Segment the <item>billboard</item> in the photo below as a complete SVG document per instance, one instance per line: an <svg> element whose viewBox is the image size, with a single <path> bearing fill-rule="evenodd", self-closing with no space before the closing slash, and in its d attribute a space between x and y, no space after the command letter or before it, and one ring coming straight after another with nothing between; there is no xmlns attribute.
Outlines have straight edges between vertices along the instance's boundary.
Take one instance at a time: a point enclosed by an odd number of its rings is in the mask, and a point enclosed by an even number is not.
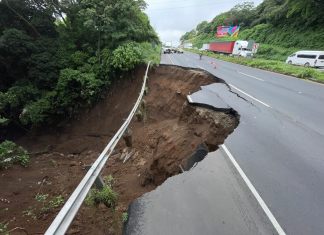
<svg viewBox="0 0 324 235"><path fill-rule="evenodd" d="M217 29L216 37L218 38L227 37L227 36L232 37L237 37L239 32L240 27L238 26L218 26Z"/></svg>

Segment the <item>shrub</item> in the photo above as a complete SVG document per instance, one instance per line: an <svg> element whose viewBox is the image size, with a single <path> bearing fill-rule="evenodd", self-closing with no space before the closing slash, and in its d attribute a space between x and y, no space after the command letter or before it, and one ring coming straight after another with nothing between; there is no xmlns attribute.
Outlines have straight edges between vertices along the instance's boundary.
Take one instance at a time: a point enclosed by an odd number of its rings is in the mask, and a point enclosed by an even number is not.
<svg viewBox="0 0 324 235"><path fill-rule="evenodd" d="M9 235L8 228L8 224L6 223L0 223L0 234L3 235Z"/></svg>
<svg viewBox="0 0 324 235"><path fill-rule="evenodd" d="M259 58L272 60L285 61L289 55L290 55L299 50L298 48L288 48L277 46L266 44L260 44L260 46L256 55L256 58Z"/></svg>
<svg viewBox="0 0 324 235"><path fill-rule="evenodd" d="M127 222L128 218L128 214L129 213L126 212L122 213L122 221L123 223Z"/></svg>
<svg viewBox="0 0 324 235"><path fill-rule="evenodd" d="M101 203L102 203L108 207L110 208L114 208L117 200L117 194L116 192L112 190L112 188L106 185L107 186L104 186L102 190L94 189L92 189L86 199L86 204L89 205L97 205Z"/></svg>
<svg viewBox="0 0 324 235"><path fill-rule="evenodd" d="M25 167L29 164L29 156L26 150L22 148L23 147L17 145L13 142L9 141L5 141L0 144L0 169L6 169L10 167L14 164L17 163Z"/></svg>
<svg viewBox="0 0 324 235"><path fill-rule="evenodd" d="M160 62L161 55L160 57L161 46L158 46L151 43L146 42L138 45L141 55L141 59L142 63L147 63L151 60L153 64L158 65Z"/></svg>
<svg viewBox="0 0 324 235"><path fill-rule="evenodd" d="M20 108L24 106L24 105L32 100L34 100L38 97L40 93L39 90L30 84L22 84L17 83L16 85L11 87L5 94L5 101L1 101L1 106L5 106L7 105L12 109Z"/></svg>
<svg viewBox="0 0 324 235"><path fill-rule="evenodd" d="M84 65L85 64L86 64L89 57L90 56L86 53L81 51L77 51L75 52L70 56L72 65L75 68L77 68Z"/></svg>
<svg viewBox="0 0 324 235"><path fill-rule="evenodd" d="M43 203L43 207L41 209L38 213L39 215L37 216L40 216L44 214L50 213L54 209L58 208L64 204L64 199L62 195L59 195L54 197L49 201L46 200L48 195L44 195L46 196L42 198L35 198L37 201ZM37 200L37 199L41 199L42 200Z"/></svg>
<svg viewBox="0 0 324 235"><path fill-rule="evenodd" d="M135 66L141 63L141 53L139 48L137 44L135 43L129 43L122 45L117 48L113 52L112 64L113 68L118 69L122 71L128 71L135 68Z"/></svg>
<svg viewBox="0 0 324 235"><path fill-rule="evenodd" d="M56 92L49 92L40 99L26 106L23 111L19 118L21 123L25 125L29 125L30 124L34 126L38 126L44 123L49 122L50 119L52 114L53 114L57 111L55 107Z"/></svg>
<svg viewBox="0 0 324 235"><path fill-rule="evenodd" d="M104 178L106 185L104 185L103 189L100 190L96 189L92 189L89 193L85 201L87 205L97 205L101 203L105 204L106 206L110 208L114 208L116 204L118 196L116 192L112 189L114 182L114 178L110 175Z"/></svg>
<svg viewBox="0 0 324 235"><path fill-rule="evenodd" d="M7 126L9 124L10 120L4 117L0 116L0 127L3 126Z"/></svg>
<svg viewBox="0 0 324 235"><path fill-rule="evenodd" d="M58 114L67 114L71 117L81 107L88 106L98 99L101 90L104 83L100 80L96 78L94 73L81 73L80 71L71 69L65 69L61 71L59 80L55 90L57 93L57 99L56 97L57 105L57 110L56 110Z"/></svg>

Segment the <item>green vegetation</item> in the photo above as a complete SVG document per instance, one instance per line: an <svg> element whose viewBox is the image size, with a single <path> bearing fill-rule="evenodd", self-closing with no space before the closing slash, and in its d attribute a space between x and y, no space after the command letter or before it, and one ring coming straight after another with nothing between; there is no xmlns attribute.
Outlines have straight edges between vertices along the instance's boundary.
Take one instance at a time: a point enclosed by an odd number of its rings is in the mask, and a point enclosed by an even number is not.
<svg viewBox="0 0 324 235"><path fill-rule="evenodd" d="M108 207L114 209L117 201L118 196L116 192L113 189L114 180L112 176L111 175L107 177L106 177L104 181L105 181L105 185L104 186L101 190L97 189L91 189L91 190L88 194L85 200L85 203L90 206L97 205L101 204L102 203Z"/></svg>
<svg viewBox="0 0 324 235"><path fill-rule="evenodd" d="M241 28L238 39L247 40L251 39L262 44L257 55L259 58L283 61L292 53L302 49L307 50L324 50L324 30L322 26L324 22L323 14L324 10L324 1L312 0L265 0L255 8L253 2L246 2L235 6L230 11L219 14L210 22L204 21L197 25L196 29L186 33L181 37L181 41L187 41L192 42L195 47L201 48L202 44L211 42L216 40L215 35L217 27L222 25L229 26L238 24ZM224 38L220 40L233 40L233 38Z"/></svg>
<svg viewBox="0 0 324 235"><path fill-rule="evenodd" d="M292 54L301 49L296 48L292 47L285 48L287 47L283 47L267 44L260 44L260 46L256 55L255 54L255 58L266 59L270 60L285 61L287 58L287 56Z"/></svg>
<svg viewBox="0 0 324 235"><path fill-rule="evenodd" d="M49 195L47 194L38 194L35 196L35 200L39 202L43 202L47 199Z"/></svg>
<svg viewBox="0 0 324 235"><path fill-rule="evenodd" d="M64 204L64 200L63 196L59 195L54 197L49 201L47 203L45 198L43 206L41 209L40 214L47 214L54 210L54 209L58 208Z"/></svg>
<svg viewBox="0 0 324 235"><path fill-rule="evenodd" d="M3 235L9 235L8 228L8 224L6 223L0 223L0 234Z"/></svg>
<svg viewBox="0 0 324 235"><path fill-rule="evenodd" d="M26 210L22 211L23 216L31 217L34 221L35 220L42 217L43 216L52 212L57 208L61 207L64 203L64 199L62 195L58 195L53 197L50 199L48 194L36 194L35 199L38 203L39 204L34 207L29 207Z"/></svg>
<svg viewBox="0 0 324 235"><path fill-rule="evenodd" d="M10 141L5 141L0 144L0 169L5 169L9 168L14 164L19 164L25 167L28 166L29 162L29 156L26 150L21 147Z"/></svg>
<svg viewBox="0 0 324 235"><path fill-rule="evenodd" d="M23 216L25 217L29 217L33 219L34 220L38 219L37 218L36 208L29 207L29 208L23 211L22 212Z"/></svg>
<svg viewBox="0 0 324 235"><path fill-rule="evenodd" d="M0 2L0 70L1 74L0 89L0 142L4 140L6 135L12 130L26 130L44 125L55 125L75 116L81 109L91 106L101 98L104 91L110 88L112 83L119 79L123 79L124 75L138 65L145 63L150 59L159 64L160 43L156 33L151 26L147 16L143 11L147 4L142 0L80 0L76 1L66 0L59 1L55 0L6 0Z"/></svg>
<svg viewBox="0 0 324 235"><path fill-rule="evenodd" d="M287 75L291 75L299 78L306 79L312 79L324 83L324 73L320 72L315 69L293 66L280 61L260 59L254 58L253 59L241 57L233 57L222 55L216 54L212 52L208 52L204 51L203 54L214 58L219 59L230 62L249 66L279 73ZM194 50L188 50L195 53L199 53L202 51Z"/></svg>
<svg viewBox="0 0 324 235"><path fill-rule="evenodd" d="M123 223L127 222L128 218L128 213L127 212L123 212L122 215L122 221Z"/></svg>

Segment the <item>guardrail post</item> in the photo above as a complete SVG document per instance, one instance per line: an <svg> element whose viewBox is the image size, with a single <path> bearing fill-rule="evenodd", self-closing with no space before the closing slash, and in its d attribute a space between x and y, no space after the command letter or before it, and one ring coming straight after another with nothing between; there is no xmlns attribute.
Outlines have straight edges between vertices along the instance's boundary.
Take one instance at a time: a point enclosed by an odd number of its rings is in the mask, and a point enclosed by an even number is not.
<svg viewBox="0 0 324 235"><path fill-rule="evenodd" d="M94 183L97 189L102 190L104 186L105 185L103 180L101 176L102 175L98 175L98 177L96 178ZM85 165L85 170L86 170L88 171L91 167L91 165L87 165L86 167Z"/></svg>
<svg viewBox="0 0 324 235"><path fill-rule="evenodd" d="M127 147L131 148L132 146L132 133L131 129L127 128L123 135L123 140L124 138Z"/></svg>

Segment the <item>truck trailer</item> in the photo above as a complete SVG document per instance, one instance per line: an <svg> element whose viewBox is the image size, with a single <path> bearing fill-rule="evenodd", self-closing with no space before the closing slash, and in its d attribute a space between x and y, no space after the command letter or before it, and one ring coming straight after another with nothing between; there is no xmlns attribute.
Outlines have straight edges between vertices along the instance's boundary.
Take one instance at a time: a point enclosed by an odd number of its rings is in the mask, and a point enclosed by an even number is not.
<svg viewBox="0 0 324 235"><path fill-rule="evenodd" d="M225 42L210 42L208 50L211 51L212 51L220 53L228 54L232 54L235 43L235 41L229 41Z"/></svg>
<svg viewBox="0 0 324 235"><path fill-rule="evenodd" d="M225 41L211 42L208 47L208 50L211 51L219 53L227 54L245 57L252 57L257 51L259 44L258 44L253 41L247 41L239 40L237 41Z"/></svg>

